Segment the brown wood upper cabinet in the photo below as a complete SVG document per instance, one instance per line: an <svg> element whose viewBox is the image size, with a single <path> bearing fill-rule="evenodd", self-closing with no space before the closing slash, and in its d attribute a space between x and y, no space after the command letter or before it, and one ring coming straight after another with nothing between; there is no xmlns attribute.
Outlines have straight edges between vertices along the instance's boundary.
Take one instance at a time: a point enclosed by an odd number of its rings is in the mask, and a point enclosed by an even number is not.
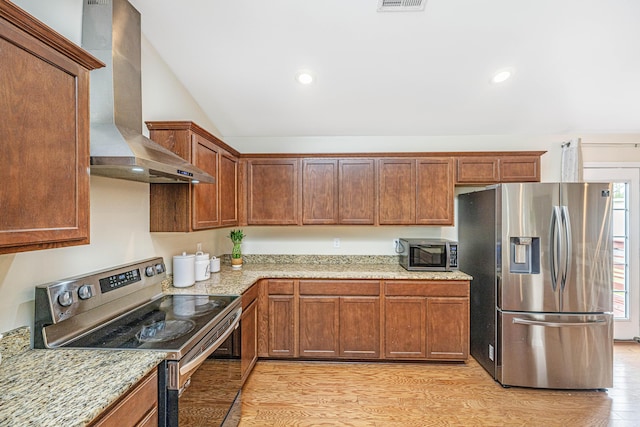
<svg viewBox="0 0 640 427"><path fill-rule="evenodd" d="M470 153L476 155L462 156L456 158L456 183L461 184L487 184L505 182L540 182L540 157L544 152L515 152L511 153Z"/></svg>
<svg viewBox="0 0 640 427"><path fill-rule="evenodd" d="M424 158L387 158L379 159L379 177L378 182L379 202L378 206L379 224L384 225L408 225L412 224L433 225L454 225L454 177L453 158L445 157L438 157Z"/></svg>
<svg viewBox="0 0 640 427"><path fill-rule="evenodd" d="M150 131L150 138L216 178L216 183L208 183L150 184L150 232L185 232L202 230L238 224L238 157L238 153L232 152L226 144L193 122L145 122Z"/></svg>
<svg viewBox="0 0 640 427"><path fill-rule="evenodd" d="M247 225L299 225L300 176L299 169L300 160L296 158L284 158L270 159L246 159L247 181L247 192L246 197Z"/></svg>
<svg viewBox="0 0 640 427"><path fill-rule="evenodd" d="M0 3L0 106L0 181L3 187L0 193L0 254L85 244L89 244L89 194L90 190L89 159L89 70L104 67L103 63L11 3L4 1Z"/></svg>
<svg viewBox="0 0 640 427"><path fill-rule="evenodd" d="M251 225L322 225L331 224L374 225L426 225L449 226L454 224L455 184L468 184L472 185L495 182L539 181L540 157L544 152L474 152L464 153L448 152L444 153L399 153L394 156L382 154L376 156L351 154L344 157L334 154L304 156L300 154L281 155L269 154L243 157L243 203L241 223Z"/></svg>
<svg viewBox="0 0 640 427"><path fill-rule="evenodd" d="M374 224L375 218L375 188L374 184L375 166L373 159L303 159L302 180L303 185L302 200L302 224Z"/></svg>

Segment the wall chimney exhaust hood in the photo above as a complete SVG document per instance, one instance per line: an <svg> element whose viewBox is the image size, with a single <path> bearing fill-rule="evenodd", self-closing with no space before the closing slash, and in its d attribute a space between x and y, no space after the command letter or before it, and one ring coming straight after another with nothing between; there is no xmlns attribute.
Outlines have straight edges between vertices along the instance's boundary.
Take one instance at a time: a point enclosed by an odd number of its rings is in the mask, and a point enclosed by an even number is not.
<svg viewBox="0 0 640 427"><path fill-rule="evenodd" d="M90 154L91 174L151 183L175 183L194 182L215 183L215 178L143 135L142 130L141 55L141 23L140 14L127 0L86 0L83 6L82 47L105 63L106 67L91 73L90 103L91 115L90 131L91 145Z"/></svg>

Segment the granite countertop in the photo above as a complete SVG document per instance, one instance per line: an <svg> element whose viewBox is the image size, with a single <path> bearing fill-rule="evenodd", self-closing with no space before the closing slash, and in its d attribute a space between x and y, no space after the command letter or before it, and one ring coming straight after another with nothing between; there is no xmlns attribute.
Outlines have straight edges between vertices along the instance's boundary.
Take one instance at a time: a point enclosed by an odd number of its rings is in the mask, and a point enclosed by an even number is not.
<svg viewBox="0 0 640 427"><path fill-rule="evenodd" d="M0 426L85 426L159 364L166 357L166 353L146 351L82 350L58 349L54 350L30 349L30 328L24 327L5 333L0 343L2 358L0 365ZM268 278L333 279L362 279L469 280L473 278L462 272L409 272L399 265L396 257L358 256L341 257L323 256L276 256L254 255L245 257L246 261L241 270L233 270L228 262L223 262L220 273L213 273L209 279L186 288L173 288L171 277L163 282L164 292L172 294L240 295L259 279Z"/></svg>
<svg viewBox="0 0 640 427"><path fill-rule="evenodd" d="M85 426L159 364L166 357L166 353L145 351L79 350L58 349L54 350L29 349L29 328L25 327L5 333L0 343L2 358L0 365L0 426L9 426L66 427Z"/></svg>
<svg viewBox="0 0 640 427"><path fill-rule="evenodd" d="M208 280L196 282L193 286L182 288L173 287L170 279L164 282L163 287L165 293L176 294L240 295L258 280L267 278L276 279L287 278L310 279L341 279L434 280L472 280L471 276L461 271L445 272L422 272L408 271L399 265L395 257L372 257L290 256L279 255L271 256L258 256L254 255L245 257L248 259L240 270L235 270L226 262L222 262L221 271L217 273L212 273Z"/></svg>

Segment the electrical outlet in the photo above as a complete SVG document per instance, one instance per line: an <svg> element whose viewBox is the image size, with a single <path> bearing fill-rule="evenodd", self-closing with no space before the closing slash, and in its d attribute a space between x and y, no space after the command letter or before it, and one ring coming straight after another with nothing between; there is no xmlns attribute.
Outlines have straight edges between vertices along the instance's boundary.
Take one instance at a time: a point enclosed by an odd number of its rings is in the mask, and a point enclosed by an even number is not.
<svg viewBox="0 0 640 427"><path fill-rule="evenodd" d="M494 349L493 345L489 344L489 359L492 361L494 361Z"/></svg>
<svg viewBox="0 0 640 427"><path fill-rule="evenodd" d="M340 248L341 242L340 243L340 238L334 238L333 243L333 247L336 248Z"/></svg>

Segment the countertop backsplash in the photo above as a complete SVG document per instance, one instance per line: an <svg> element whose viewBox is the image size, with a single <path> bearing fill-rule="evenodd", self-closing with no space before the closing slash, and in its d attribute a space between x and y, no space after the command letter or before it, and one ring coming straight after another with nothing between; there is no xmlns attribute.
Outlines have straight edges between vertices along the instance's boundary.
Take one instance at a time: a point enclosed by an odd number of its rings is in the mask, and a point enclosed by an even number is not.
<svg viewBox="0 0 640 427"><path fill-rule="evenodd" d="M331 265L360 264L399 264L399 256L379 255L294 255L272 254L243 254L243 262L249 264L284 264ZM225 264L230 264L230 254L225 254L220 256Z"/></svg>

